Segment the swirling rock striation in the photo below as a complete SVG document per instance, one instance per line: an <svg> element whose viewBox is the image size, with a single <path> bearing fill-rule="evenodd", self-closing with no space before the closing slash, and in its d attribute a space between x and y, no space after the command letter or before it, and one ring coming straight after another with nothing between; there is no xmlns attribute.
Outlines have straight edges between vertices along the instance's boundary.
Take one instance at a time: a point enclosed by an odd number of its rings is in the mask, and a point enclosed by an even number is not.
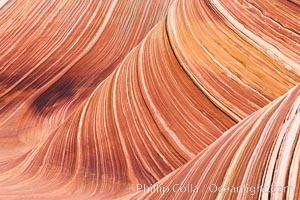
<svg viewBox="0 0 300 200"><path fill-rule="evenodd" d="M250 197L248 193L172 193L163 196L159 193L136 193L136 184L150 185L157 183L167 186L178 183L190 183L202 187L209 182L225 186L245 183L252 184L276 185L289 184L297 189L291 193L271 194L272 198L298 198L299 180L288 173L297 173L299 162L299 85L292 89L300 81L299 52L299 6L292 2L275 1L272 5L268 2L253 1L191 0L163 1L52 1L36 2L28 1L7 1L0 9L0 47L0 120L0 198L23 199L59 199L170 198L236 199L251 198L269 198L268 194L258 193ZM269 6L273 8L272 12L266 12Z"/></svg>
<svg viewBox="0 0 300 200"><path fill-rule="evenodd" d="M300 195L299 167L300 123L300 83L297 86L265 107L257 111L238 124L227 131L216 141L185 165L170 174L155 184L162 188L169 188L171 192L149 192L151 188L146 189L128 198L133 199L156 199L160 198L169 199L299 199ZM172 188L179 191L179 184L183 188L181 192L172 192Z"/></svg>
<svg viewBox="0 0 300 200"><path fill-rule="evenodd" d="M64 121L86 100L93 91L119 64L133 47L137 45L153 27L166 13L171 1L118 1L114 0L108 1L40 1L22 0L18 1L9 1L0 9L0 123L1 147L5 147L0 153L0 160L4 160L8 157L21 154L27 151L48 135L50 131L56 128Z"/></svg>

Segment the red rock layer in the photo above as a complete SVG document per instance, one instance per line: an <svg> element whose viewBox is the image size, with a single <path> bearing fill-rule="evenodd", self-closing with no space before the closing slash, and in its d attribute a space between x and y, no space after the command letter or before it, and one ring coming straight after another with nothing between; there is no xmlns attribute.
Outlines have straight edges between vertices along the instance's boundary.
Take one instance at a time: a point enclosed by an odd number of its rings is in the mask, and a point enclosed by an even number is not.
<svg viewBox="0 0 300 200"><path fill-rule="evenodd" d="M276 19L270 18L268 23L279 22L268 30L260 21L267 16L254 12L249 2L235 1L200 1L182 0L174 1L168 10L167 16L163 17L169 5L170 1L69 1L33 2L29 1L7 2L0 10L1 31L0 38L4 49L0 49L1 83L0 93L1 103L0 141L2 145L0 152L0 197L16 199L48 198L69 199L110 199L133 194L137 184L149 185L159 183L174 184L176 180L181 183L185 175L190 181L200 185L207 182L205 177L219 184L241 183L249 181L260 182L244 176L253 174L252 164L248 162L259 140L274 131L283 137L294 137L287 140L296 142L297 128L281 132L285 125L278 123L272 124L272 118L278 118L278 122L291 114L293 127L299 125L297 112L291 108L291 104L298 105L299 89L294 89L287 95L276 100L299 82L299 25L294 20L300 15L294 11L299 8L278 1L276 5L285 5L292 16L280 11ZM297 170L297 159L285 167L282 163L257 166L256 172L270 176L282 183L285 171L293 166ZM264 172L265 166L284 167L281 177L273 176L272 171ZM258 144L259 148L270 149L270 145L282 141L272 134L273 140ZM199 197L189 194L169 193L168 197ZM148 194L138 193L136 197L148 197L156 199L158 194ZM202 198L216 198L217 194L206 192ZM291 161L289 149L283 148L286 153L282 158ZM252 15L256 15L247 26L242 24ZM267 155L262 155L260 162L268 162ZM268 104L269 105L243 121L248 116ZM254 7L264 9L264 4L258 3ZM225 197L231 198L244 197L233 194ZM287 43L283 43L280 36L288 38ZM298 178L292 180L298 188ZM242 175L247 166L251 169ZM207 155L203 161L201 155ZM198 177L203 173L203 180ZM146 34L157 23L156 27ZM233 159L234 155L241 159Z"/></svg>
<svg viewBox="0 0 300 200"><path fill-rule="evenodd" d="M170 192L157 192L152 188L154 192L148 192L151 188L143 190L133 196L128 196L125 198L136 199L215 199L300 199L299 163L300 148L300 83L295 88L291 89L287 94L277 99L263 108L254 113L241 122L224 133L219 139L204 150L188 163L156 183L161 188L169 188Z"/></svg>
<svg viewBox="0 0 300 200"><path fill-rule="evenodd" d="M166 13L171 1L109 1L75 1L71 0L59 1L43 1L20 0L16 1L9 1L0 9L0 125L1 147L0 160L5 160L8 156L17 155L30 149L35 144L47 135L67 118L118 65L132 48L142 40L148 32Z"/></svg>

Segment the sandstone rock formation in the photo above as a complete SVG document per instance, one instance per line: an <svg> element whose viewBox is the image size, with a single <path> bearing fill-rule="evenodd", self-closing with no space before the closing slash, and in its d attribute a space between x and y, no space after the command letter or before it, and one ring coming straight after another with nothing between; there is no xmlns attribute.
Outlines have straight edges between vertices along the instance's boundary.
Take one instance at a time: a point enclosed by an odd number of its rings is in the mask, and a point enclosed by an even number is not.
<svg viewBox="0 0 300 200"><path fill-rule="evenodd" d="M221 0L131 0L79 1L69 0L59 1L5 0L0 3L0 199L210 199L300 199L299 145L300 123L299 104L300 82L300 7L297 1ZM280 187L290 186L290 190L281 192L270 192L262 191L216 192L209 190L208 186L222 188L245 185L249 186ZM150 190L159 185L163 188L171 188L176 184L189 186L200 191L188 192L169 191L165 194L158 192L139 191L138 186L142 185Z"/></svg>

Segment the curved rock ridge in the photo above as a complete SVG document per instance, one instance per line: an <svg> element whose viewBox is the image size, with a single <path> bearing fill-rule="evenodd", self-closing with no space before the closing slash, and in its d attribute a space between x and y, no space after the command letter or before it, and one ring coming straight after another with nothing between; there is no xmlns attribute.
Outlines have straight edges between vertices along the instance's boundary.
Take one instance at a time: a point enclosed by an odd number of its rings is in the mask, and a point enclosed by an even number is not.
<svg viewBox="0 0 300 200"><path fill-rule="evenodd" d="M113 199L117 198L182 199L249 199L254 198L299 199L299 147L299 85L292 89L300 81L299 8L296 3L277 0L272 4L256 0L246 1L201 0L151 1L134 0L126 1L24 1L5 1L0 10L0 80L0 199ZM138 185L150 186L156 183L168 187L178 183L193 185L200 188L212 183L220 188L233 185L292 186L293 191L282 193L210 192L207 188L201 192L169 192L165 195L158 192L136 192Z"/></svg>
<svg viewBox="0 0 300 200"><path fill-rule="evenodd" d="M237 199L300 199L300 193L299 169L300 147L300 83L297 86L265 107L257 111L227 131L211 145L186 164L150 187L137 187L140 192L131 196L127 196L126 199Z"/></svg>
<svg viewBox="0 0 300 200"><path fill-rule="evenodd" d="M228 11L220 8L218 1L195 1L184 0L174 2L169 11L167 17L167 29L169 36L171 45L180 63L187 73L203 93L205 93L211 100L217 106L237 121L239 121L268 102L285 93L293 86L299 82L300 63L298 58L300 49L298 36L299 37L300 26L297 22L296 31L285 35L295 42L289 44L289 48L297 54L293 59L295 62L292 68L286 66L285 62L287 52L281 51L277 53L279 47L271 48L271 44L268 43L258 42L263 39L255 35L258 29L262 29L260 19L252 22L255 28L244 30L245 28L239 23L232 24L232 15L225 15ZM242 0L241 2L233 1L237 6L245 8L243 13L252 13L252 10ZM240 20L248 20L238 10L234 16ZM276 31L272 29L267 34L277 35ZM280 18L284 23L287 18ZM251 41L254 36L258 41ZM279 25L277 29L283 29Z"/></svg>
<svg viewBox="0 0 300 200"><path fill-rule="evenodd" d="M95 0L89 1L76 1L72 0L56 1L44 1L19 0L15 1L7 1L0 10L0 128L1 146L11 151L1 150L0 160L4 160L8 157L28 151L34 145L48 135L50 131L56 128L74 112L103 80L113 71L124 58L145 36L165 15L172 0L160 1L118 1L114 0L102 1Z"/></svg>

